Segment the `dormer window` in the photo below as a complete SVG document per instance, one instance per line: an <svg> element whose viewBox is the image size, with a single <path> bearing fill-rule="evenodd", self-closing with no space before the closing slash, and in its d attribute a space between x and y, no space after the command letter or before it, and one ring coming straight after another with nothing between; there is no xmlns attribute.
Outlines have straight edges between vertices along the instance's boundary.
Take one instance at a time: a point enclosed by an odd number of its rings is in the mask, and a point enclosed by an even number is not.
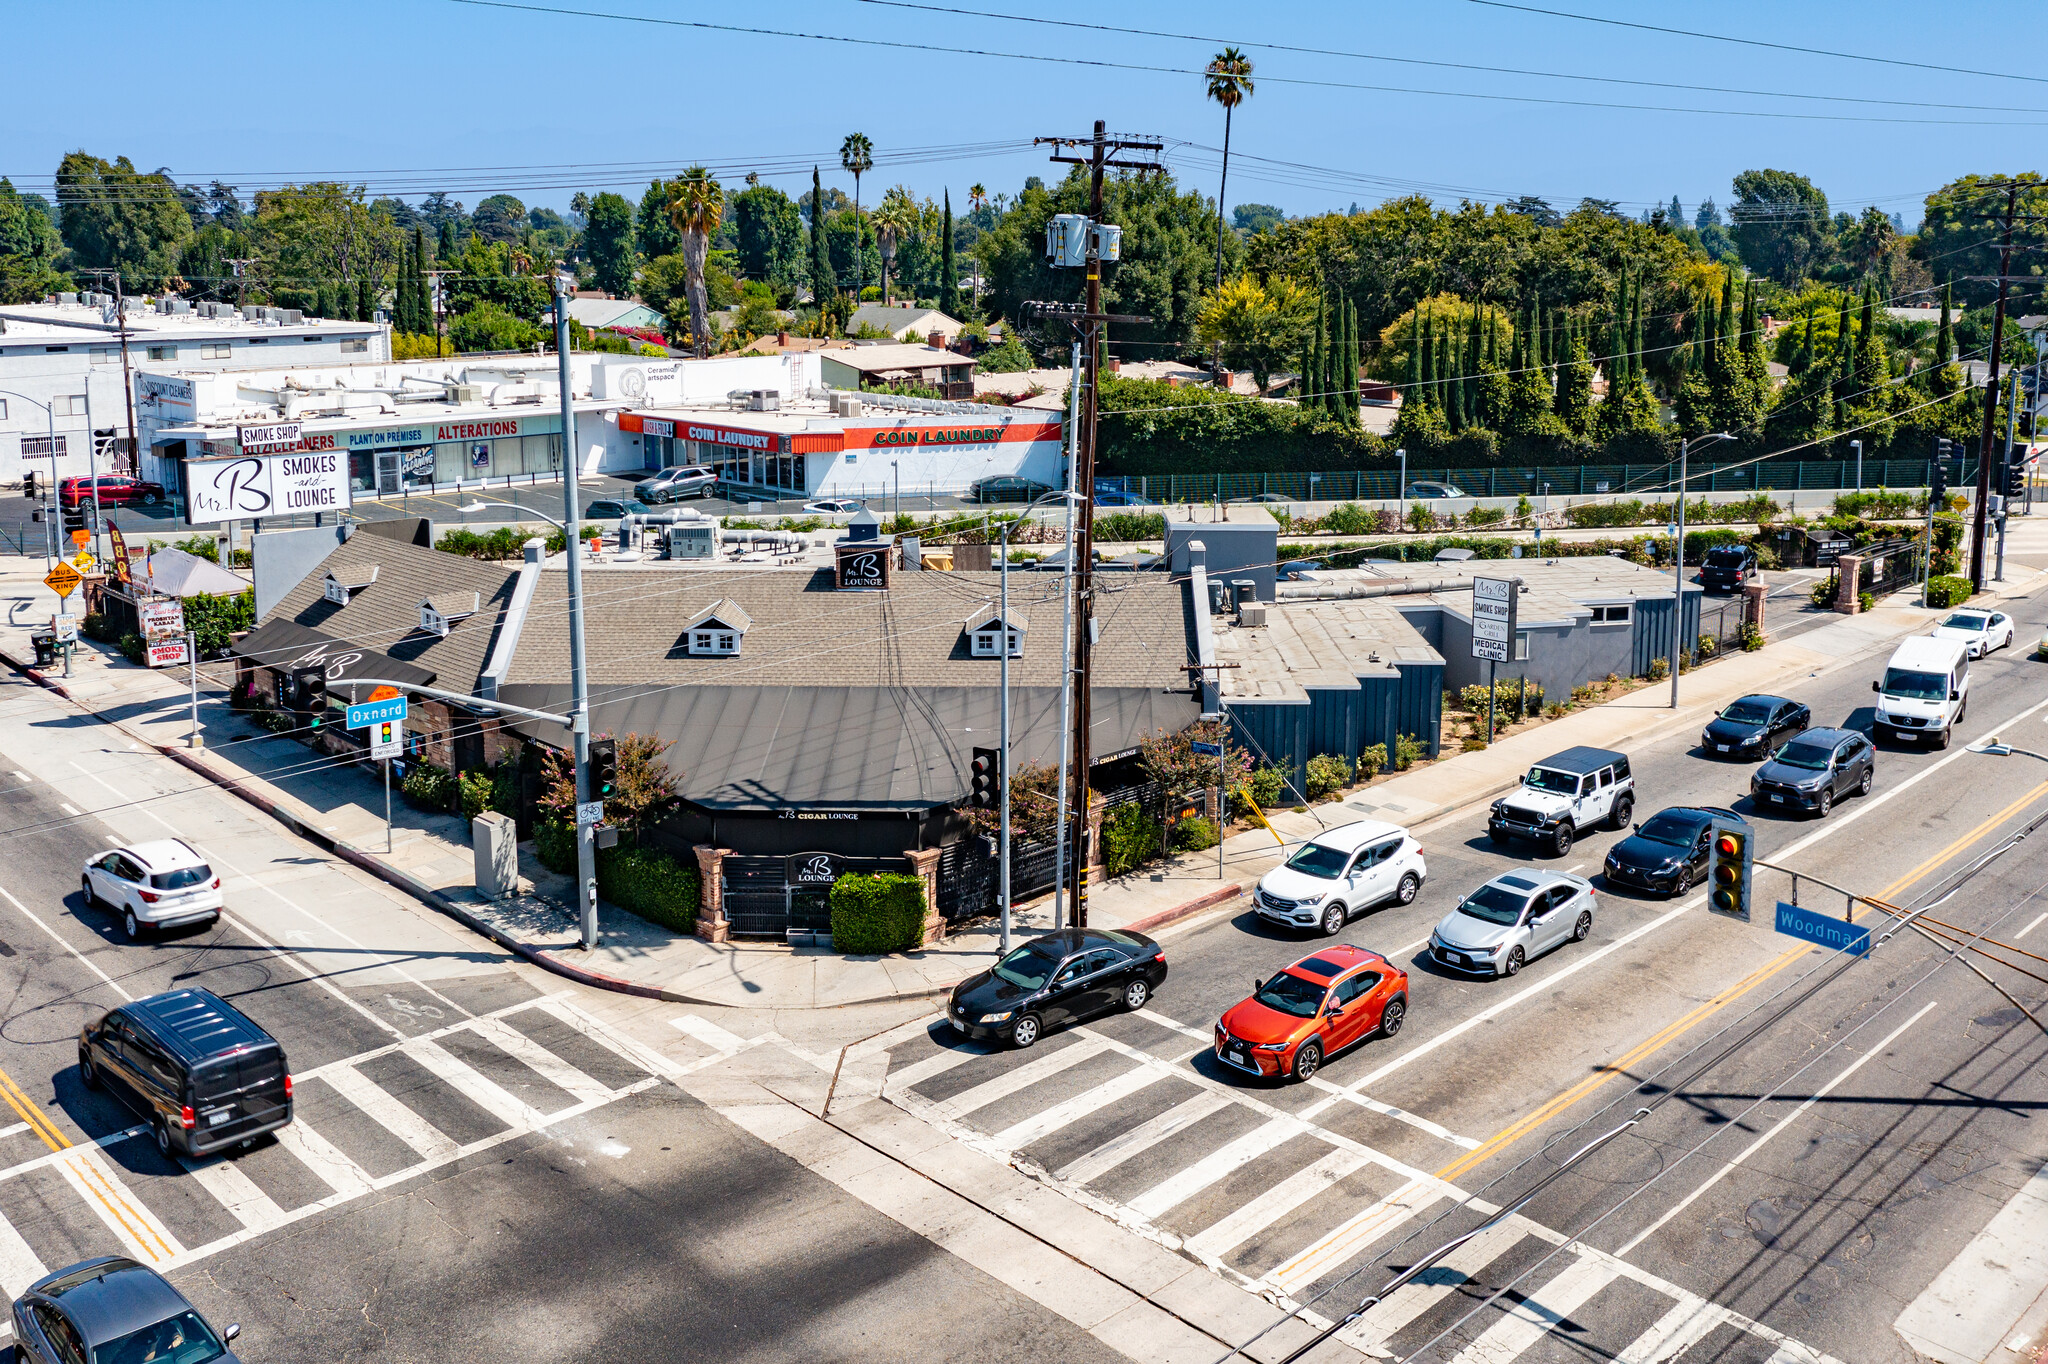
<svg viewBox="0 0 2048 1364"><path fill-rule="evenodd" d="M980 658L1001 658L1007 641L1008 657L1021 657L1026 623L1021 613L1013 608L1008 621L1003 621L995 607L991 604L983 607L968 618L965 626L970 656Z"/></svg>
<svg viewBox="0 0 2048 1364"><path fill-rule="evenodd" d="M473 592L469 598L463 599L452 595L422 598L419 603L420 629L424 632L445 638L456 624L474 614L480 609L480 593Z"/></svg>
<svg viewBox="0 0 2048 1364"><path fill-rule="evenodd" d="M353 596L374 583L378 575L378 568L375 564L358 567L329 571L325 576L323 587L323 596L325 600L341 606L348 605Z"/></svg>
<svg viewBox="0 0 2048 1364"><path fill-rule="evenodd" d="M684 625L684 645L687 655L708 657L731 656L739 654L744 633L751 625L751 618L737 603L727 599L721 599L700 612Z"/></svg>

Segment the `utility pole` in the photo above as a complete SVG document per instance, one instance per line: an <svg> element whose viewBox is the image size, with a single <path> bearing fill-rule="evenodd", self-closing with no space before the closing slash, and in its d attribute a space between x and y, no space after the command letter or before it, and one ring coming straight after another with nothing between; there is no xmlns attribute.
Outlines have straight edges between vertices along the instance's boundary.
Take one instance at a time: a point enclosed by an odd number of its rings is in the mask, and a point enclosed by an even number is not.
<svg viewBox="0 0 2048 1364"><path fill-rule="evenodd" d="M121 274L117 269L97 269L81 272L112 278L116 318L120 348L128 443L127 473L131 476L139 476L139 463L136 446L137 437L130 367L129 339L126 326ZM89 445L91 439L89 426L88 431Z"/></svg>
<svg viewBox="0 0 2048 1364"><path fill-rule="evenodd" d="M1973 593L1981 591L1983 586L1988 503L1990 490L1990 472L1995 439L1995 412L1998 397L2000 357L2011 261L2013 225L2021 181L2009 180L2003 186L2007 197L1999 258L1998 285L1987 379L1984 390L1985 405L1972 525L1971 580Z"/></svg>
<svg viewBox="0 0 2048 1364"><path fill-rule="evenodd" d="M571 659L571 727L573 740L578 909L581 944L588 951L598 946L597 892L593 822L583 817L591 798L590 730L581 573L581 549L578 477L580 459L576 444L567 308L571 285L564 275L556 273L553 284L562 427L565 551L567 555L568 615Z"/></svg>
<svg viewBox="0 0 2048 1364"><path fill-rule="evenodd" d="M1078 428L1078 458L1070 472L1070 488L1078 505L1078 518L1067 552L1075 574L1074 651L1074 702L1072 720L1072 777L1075 799L1071 825L1074 855L1067 868L1073 927L1087 927L1088 858L1086 848L1089 807L1092 647L1095 635L1092 592L1093 477L1096 463L1099 371L1105 324L1112 319L1102 313L1099 228L1103 217L1103 181L1105 168L1165 172L1161 162L1115 159L1125 151L1163 151L1163 142L1107 137L1105 121L1096 120L1090 139L1039 138L1034 141L1053 144L1052 162L1087 166L1090 170L1090 208L1085 260L1086 286L1084 309L1078 320L1084 345L1085 382ZM1087 148L1086 157L1062 154L1065 148Z"/></svg>

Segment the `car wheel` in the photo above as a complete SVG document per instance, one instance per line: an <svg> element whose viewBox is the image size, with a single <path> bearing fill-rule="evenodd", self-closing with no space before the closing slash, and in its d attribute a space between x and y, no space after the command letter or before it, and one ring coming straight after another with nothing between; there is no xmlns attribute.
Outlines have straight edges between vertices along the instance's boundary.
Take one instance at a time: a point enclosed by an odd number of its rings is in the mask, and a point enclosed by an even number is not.
<svg viewBox="0 0 2048 1364"><path fill-rule="evenodd" d="M158 502L159 498L157 494L153 492L143 492L139 499L144 506L153 506Z"/></svg>
<svg viewBox="0 0 2048 1364"><path fill-rule="evenodd" d="M78 1055L78 1065L81 1083L89 1090L98 1090L100 1086L100 1078L88 1052L81 1050Z"/></svg>
<svg viewBox="0 0 2048 1364"><path fill-rule="evenodd" d="M1627 829L1632 815L1632 797L1624 795L1616 799L1609 823L1611 829L1618 831Z"/></svg>
<svg viewBox="0 0 2048 1364"><path fill-rule="evenodd" d="M1671 895L1674 899L1685 894L1693 887L1693 870L1689 865L1682 868L1672 888Z"/></svg>
<svg viewBox="0 0 2048 1364"><path fill-rule="evenodd" d="M166 1158L172 1158L175 1153L167 1124L159 1117L152 1122L154 1140L160 1154Z"/></svg>
<svg viewBox="0 0 2048 1364"><path fill-rule="evenodd" d="M1581 911L1575 923L1571 939L1575 942L1583 941L1589 936L1593 921L1593 916L1591 910Z"/></svg>
<svg viewBox="0 0 2048 1364"><path fill-rule="evenodd" d="M1150 987L1145 980L1139 979L1129 982L1122 993L1122 1007L1129 1012L1136 1012L1143 1008L1149 999Z"/></svg>
<svg viewBox="0 0 2048 1364"><path fill-rule="evenodd" d="M1488 828L1488 836L1491 842L1496 845L1506 844L1507 840L1507 836L1504 831L1492 828Z"/></svg>
<svg viewBox="0 0 2048 1364"><path fill-rule="evenodd" d="M1951 736L1951 728L1945 727L1934 740L1933 747L1937 749L1944 750L1949 747Z"/></svg>
<svg viewBox="0 0 2048 1364"><path fill-rule="evenodd" d="M1560 857L1568 855L1573 845L1575 831L1572 823L1568 820L1558 828L1553 839L1553 846L1556 855Z"/></svg>
<svg viewBox="0 0 2048 1364"><path fill-rule="evenodd" d="M132 908L127 908L123 914L123 928L126 935L131 941L139 941L142 935L143 927Z"/></svg>
<svg viewBox="0 0 2048 1364"><path fill-rule="evenodd" d="M1858 786L1858 796L1868 796L1874 785L1874 765L1865 768Z"/></svg>
<svg viewBox="0 0 2048 1364"><path fill-rule="evenodd" d="M81 875L81 887L86 908L96 908L99 902L89 877Z"/></svg>
<svg viewBox="0 0 2048 1364"><path fill-rule="evenodd" d="M1397 996L1384 1006L1379 1032L1382 1037L1390 1038L1398 1034L1405 1020L1406 1002L1404 996Z"/></svg>
<svg viewBox="0 0 2048 1364"><path fill-rule="evenodd" d="M1013 1026L1010 1041L1013 1048L1019 1050L1029 1049L1041 1036L1041 1023L1037 1016L1027 1013L1016 1021Z"/></svg>
<svg viewBox="0 0 2048 1364"><path fill-rule="evenodd" d="M1318 1071L1322 1060L1322 1048L1318 1041L1311 1039L1304 1042L1297 1048L1291 1072L1293 1079L1300 1082L1306 1082Z"/></svg>
<svg viewBox="0 0 2048 1364"><path fill-rule="evenodd" d="M1329 906L1322 917L1320 924L1321 933L1325 936L1334 936L1342 930L1348 917L1345 907L1340 903Z"/></svg>
<svg viewBox="0 0 2048 1364"><path fill-rule="evenodd" d="M1831 787L1824 787L1820 794L1816 810L1817 817L1824 818L1831 812L1834 795Z"/></svg>
<svg viewBox="0 0 2048 1364"><path fill-rule="evenodd" d="M1412 903L1419 892L1420 882L1413 872L1404 875L1397 888L1395 899L1398 904L1404 906Z"/></svg>
<svg viewBox="0 0 2048 1364"><path fill-rule="evenodd" d="M1516 946L1509 952L1500 969L1499 974L1510 977L1516 975L1526 962L1526 955L1522 946Z"/></svg>

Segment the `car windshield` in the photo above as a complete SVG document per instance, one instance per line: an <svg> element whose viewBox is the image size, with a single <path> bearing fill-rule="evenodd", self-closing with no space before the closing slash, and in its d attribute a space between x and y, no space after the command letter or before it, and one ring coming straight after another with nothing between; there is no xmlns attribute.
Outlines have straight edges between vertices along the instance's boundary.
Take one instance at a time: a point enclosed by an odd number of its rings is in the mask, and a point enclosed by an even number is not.
<svg viewBox="0 0 2048 1364"><path fill-rule="evenodd" d="M152 874L151 885L159 890L171 890L182 889L201 884L212 877L210 866L202 865L178 869L167 872Z"/></svg>
<svg viewBox="0 0 2048 1364"><path fill-rule="evenodd" d="M1298 1017L1314 1017L1326 992L1324 987L1297 976L1281 973L1267 981L1254 995L1255 1001L1268 1008Z"/></svg>
<svg viewBox="0 0 2048 1364"><path fill-rule="evenodd" d="M1696 821L1667 814L1659 814L1644 824L1637 832L1641 837L1656 842L1683 848L1692 845L1698 826Z"/></svg>
<svg viewBox="0 0 2048 1364"><path fill-rule="evenodd" d="M1334 879L1342 873L1350 854L1314 843L1308 843L1298 850L1285 864L1290 869L1322 879Z"/></svg>
<svg viewBox="0 0 2048 1364"><path fill-rule="evenodd" d="M1787 745L1778 752L1775 760L1782 765L1809 770L1824 770L1828 767L1833 749L1826 745L1795 742Z"/></svg>
<svg viewBox="0 0 2048 1364"><path fill-rule="evenodd" d="M1709 566L1727 567L1737 567L1743 562L1743 550L1730 548L1720 548L1707 551L1706 562Z"/></svg>
<svg viewBox="0 0 2048 1364"><path fill-rule="evenodd" d="M1938 701L1947 697L1948 679L1943 674L1892 668L1888 668L1881 686L1882 694L1908 699Z"/></svg>
<svg viewBox="0 0 2048 1364"><path fill-rule="evenodd" d="M1043 987L1059 963L1059 959L1045 955L1033 945L1015 949L992 968L996 976L1014 985L1033 990Z"/></svg>
<svg viewBox="0 0 2048 1364"><path fill-rule="evenodd" d="M1524 785L1535 790L1573 794L1578 790L1579 776L1538 767L1533 767L1524 778Z"/></svg>
<svg viewBox="0 0 2048 1364"><path fill-rule="evenodd" d="M1957 613L1951 615L1942 622L1942 627L1946 628L1976 632L1984 629L1987 623L1987 618L1981 615L1966 613Z"/></svg>
<svg viewBox="0 0 2048 1364"><path fill-rule="evenodd" d="M1526 902L1526 892L1515 892L1496 885L1489 884L1482 887L1460 903L1457 911L1490 923L1511 926L1517 923Z"/></svg>
<svg viewBox="0 0 2048 1364"><path fill-rule="evenodd" d="M1723 712L1720 718L1739 724L1761 724L1768 721L1772 712L1772 707L1764 703L1744 700L1733 703Z"/></svg>
<svg viewBox="0 0 2048 1364"><path fill-rule="evenodd" d="M224 1356L225 1346L198 1314L189 1310L170 1318L143 1327L94 1348L92 1354L93 1364L203 1364Z"/></svg>

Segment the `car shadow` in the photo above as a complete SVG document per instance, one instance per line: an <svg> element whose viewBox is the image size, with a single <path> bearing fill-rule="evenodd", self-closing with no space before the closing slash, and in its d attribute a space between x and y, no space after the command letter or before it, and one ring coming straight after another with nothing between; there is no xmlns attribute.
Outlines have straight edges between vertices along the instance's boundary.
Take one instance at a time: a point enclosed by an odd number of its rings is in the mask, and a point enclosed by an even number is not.
<svg viewBox="0 0 2048 1364"><path fill-rule="evenodd" d="M1265 918L1253 910L1246 910L1232 918L1232 926L1245 933L1276 942L1307 942L1320 936L1313 926L1291 927L1279 924ZM1363 914L1354 915L1354 921Z"/></svg>

